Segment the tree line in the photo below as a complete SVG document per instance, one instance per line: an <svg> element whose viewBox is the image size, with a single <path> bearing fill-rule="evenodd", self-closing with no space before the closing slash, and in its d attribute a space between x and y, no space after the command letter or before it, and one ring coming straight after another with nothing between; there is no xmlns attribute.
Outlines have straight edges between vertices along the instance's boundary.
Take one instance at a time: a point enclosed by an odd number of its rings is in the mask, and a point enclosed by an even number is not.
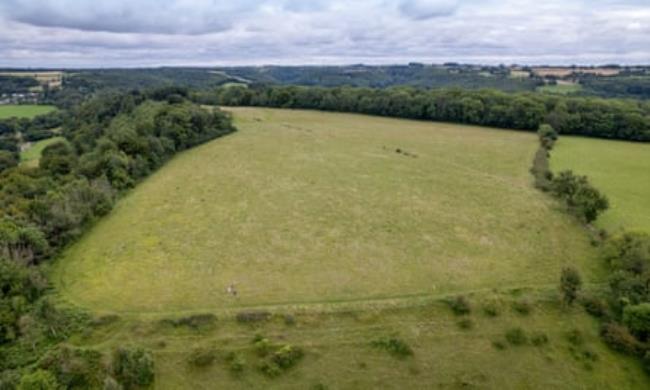
<svg viewBox="0 0 650 390"><path fill-rule="evenodd" d="M120 193L132 187L178 152L234 131L230 116L218 110L205 109L187 100L187 91L177 88L168 88L145 93L135 92L97 96L73 110L64 118L62 132L65 140L44 148L38 167L13 167L0 173L0 388L15 388L21 376L30 375L25 381L48 375L41 372L29 373L33 368L44 369L55 376L60 385L69 387L70 371L58 376L57 365L69 366L68 355L59 355L53 348L86 322L78 313L67 313L49 303L44 294L48 283L36 265L46 262L81 234L99 217L109 212ZM45 353L54 354L54 358L43 357Z"/></svg>
<svg viewBox="0 0 650 390"><path fill-rule="evenodd" d="M650 141L650 103L642 101L553 96L529 93L517 93L511 94L493 90L438 89L430 90L407 88L376 89L343 87L333 88L286 86L260 86L254 87L233 86L223 87L211 92L195 92L193 99L204 104L255 106L349 112L422 120L442 121L520 130L536 131L545 122L562 134L646 142Z"/></svg>

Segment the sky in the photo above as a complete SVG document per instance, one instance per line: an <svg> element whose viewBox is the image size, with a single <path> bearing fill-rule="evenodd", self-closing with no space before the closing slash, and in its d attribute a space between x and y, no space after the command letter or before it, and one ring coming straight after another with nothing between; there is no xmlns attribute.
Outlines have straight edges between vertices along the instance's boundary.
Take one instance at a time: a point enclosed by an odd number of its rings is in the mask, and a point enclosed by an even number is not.
<svg viewBox="0 0 650 390"><path fill-rule="evenodd" d="M431 63L454 62L492 64L650 64L650 0L0 0L0 67L143 67L169 65L220 66L236 65L387 64L415 62Z"/></svg>

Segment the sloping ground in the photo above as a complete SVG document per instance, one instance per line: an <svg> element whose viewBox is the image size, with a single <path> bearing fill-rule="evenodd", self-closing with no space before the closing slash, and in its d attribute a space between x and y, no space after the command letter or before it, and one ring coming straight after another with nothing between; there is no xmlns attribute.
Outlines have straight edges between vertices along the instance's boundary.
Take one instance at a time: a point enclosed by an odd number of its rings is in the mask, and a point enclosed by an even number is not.
<svg viewBox="0 0 650 390"><path fill-rule="evenodd" d="M239 133L180 155L121 201L115 210L58 261L54 276L65 298L86 308L120 312L163 312L228 309L247 306L320 303L416 296L440 296L463 291L554 285L563 265L576 264L590 281L596 268L592 250L579 226L531 186L528 167L536 145L535 134L453 125L301 111L235 109ZM229 285L235 285L237 298L225 293Z"/></svg>
<svg viewBox="0 0 650 390"><path fill-rule="evenodd" d="M615 141L562 136L552 153L551 164L554 171L570 169L579 174L587 175L595 186L607 195L610 201L610 208L598 219L597 224L611 231L616 232L622 229L650 232L650 144Z"/></svg>
<svg viewBox="0 0 650 390"><path fill-rule="evenodd" d="M638 362L612 352L598 338L598 324L579 308L561 307L556 285L562 265L572 263L581 268L586 281L598 281L598 263L579 226L531 187L527 170L538 141L532 134L458 126L325 113L255 109L233 109L240 132L180 155L122 200L112 214L58 260L53 271L61 299L107 315L100 317L83 333L70 340L71 344L107 352L119 346L138 346L154 351L157 389L376 389L484 388L489 389L645 389L650 385ZM254 337L266 337L272 346L295 345L306 353L297 365L272 379L259 370L265 359L253 342ZM412 349L414 355L400 359L371 345L371 341L394 336ZM456 317L442 300L460 291L468 298L472 313ZM235 314L251 310L249 306L262 306L273 315L266 321L242 323ZM217 313L218 320L194 327L186 315L206 312ZM214 351L214 361L199 367L190 363L198 350ZM506 331L520 327L527 338L521 346L506 342ZM242 370L234 373L229 355L236 353ZM238 297L228 295L225 289L234 282ZM569 334L578 330L580 342L570 342ZM542 334L549 341L534 346Z"/></svg>

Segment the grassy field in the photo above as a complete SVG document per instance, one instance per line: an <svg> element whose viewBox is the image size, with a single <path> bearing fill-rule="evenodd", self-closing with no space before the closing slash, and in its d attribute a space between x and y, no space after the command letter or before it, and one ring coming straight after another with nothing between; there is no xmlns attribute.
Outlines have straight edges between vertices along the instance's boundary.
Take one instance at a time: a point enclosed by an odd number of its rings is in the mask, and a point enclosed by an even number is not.
<svg viewBox="0 0 650 390"><path fill-rule="evenodd" d="M65 253L54 274L67 298L80 306L122 312L164 312L180 310L213 310L249 306L387 299L414 296L438 296L469 290L555 284L563 265L576 264L589 280L596 273L592 249L579 226L530 185L529 161L536 147L535 134L452 125L311 112L240 109L235 111L239 133L180 155L121 201L114 212ZM240 294L234 299L224 292L233 283Z"/></svg>
<svg viewBox="0 0 650 390"><path fill-rule="evenodd" d="M5 119L13 117L22 118L30 118L53 111L56 107L44 105L0 105L0 119Z"/></svg>
<svg viewBox="0 0 650 390"><path fill-rule="evenodd" d="M603 191L610 200L610 210L606 211L597 221L598 225L614 232L624 229L650 232L650 145L646 144L562 136L556 147L552 153L551 164L554 171L569 169L588 176L596 187Z"/></svg>
<svg viewBox="0 0 650 390"><path fill-rule="evenodd" d="M52 137L54 138L45 139L34 143L26 150L22 152L20 156L21 160L21 164L24 164L28 166L37 166L41 156L42 152L47 146L57 142L64 139L63 137Z"/></svg>
<svg viewBox="0 0 650 390"><path fill-rule="evenodd" d="M538 87L537 90L539 92L554 94L566 95L576 93L582 91L582 86L578 84L557 84L555 85L546 85Z"/></svg>
<svg viewBox="0 0 650 390"><path fill-rule="evenodd" d="M59 304L86 307L99 319L69 343L108 352L119 346L141 346L153 351L156 364L156 389L264 388L269 389L446 389L469 388L504 389L644 389L650 385L638 362L609 351L598 338L598 324L578 307L568 309L559 303L557 282L562 265L577 264L590 287L600 280L600 266L581 228L548 198L532 188L528 168L538 142L534 134L472 127L315 112L232 108L240 132L180 154L118 203L117 208L56 262L52 272ZM264 359L251 341L257 336L266 337L274 347L289 344L302 348L306 354L297 366L271 379L258 370ZM399 359L370 343L388 336L404 341L414 355ZM170 325L170 320L210 312L218 319L196 327ZM461 292L469 299L471 314L455 316L444 301ZM201 368L189 364L196 348L214 351L216 360ZM237 321L237 315L254 309L269 311L271 319L252 323ZM505 333L520 326L529 338L522 346L506 342ZM234 352L242 360L243 372L232 374L227 357ZM567 335L578 329L584 342L572 345ZM543 334L550 340L545 345L533 346L532 337ZM229 296L225 290L230 283L236 283L238 297ZM528 315L513 307L529 307Z"/></svg>

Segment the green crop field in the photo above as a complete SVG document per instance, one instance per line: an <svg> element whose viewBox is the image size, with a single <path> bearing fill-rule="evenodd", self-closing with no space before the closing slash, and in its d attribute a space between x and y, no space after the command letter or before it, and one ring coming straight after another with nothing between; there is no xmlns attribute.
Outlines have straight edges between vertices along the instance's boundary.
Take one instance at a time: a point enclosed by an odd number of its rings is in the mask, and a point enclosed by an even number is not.
<svg viewBox="0 0 650 390"><path fill-rule="evenodd" d="M122 199L114 210L58 259L51 271L59 303L85 308L100 318L70 343L108 351L119 345L138 345L154 351L157 389L262 388L293 389L447 388L544 389L602 388L609 389L645 388L650 384L638 363L608 350L598 338L598 323L577 307L571 309L560 306L557 288L560 271L567 263L579 267L589 288L597 288L603 277L597 256L581 226L555 202L532 187L528 169L537 145L536 134L484 128L306 111L232 108L239 132L180 154ZM256 335L267 338L271 344L300 346L306 353L298 365L273 379L258 370L264 359L251 341ZM412 356L397 358L371 345L371 341L393 336L411 346ZM462 324L443 301L460 293L468 297L472 310ZM194 328L167 321L201 313L215 313L217 322ZM202 368L189 364L196 348L215 350L215 360ZM265 321L241 324L236 315L252 310L266 310L273 316ZM529 338L521 346L506 342L505 333L520 326ZM232 374L227 357L234 352L242 359L244 371ZM571 345L567 334L578 328L584 342ZM531 339L543 334L549 341L535 346ZM530 308L528 314L513 309L515 304ZM489 316L483 311L488 305L497 309ZM237 297L225 292L234 283Z"/></svg>
<svg viewBox="0 0 650 390"><path fill-rule="evenodd" d="M39 115L45 114L56 109L52 106L42 105L0 105L0 119L4 119L13 117L22 118L32 118Z"/></svg>
<svg viewBox="0 0 650 390"><path fill-rule="evenodd" d="M48 146L61 140L63 140L63 137L55 137L46 139L33 143L29 148L22 152L20 156L21 160L21 164L24 164L28 166L37 166L43 150Z"/></svg>
<svg viewBox="0 0 650 390"><path fill-rule="evenodd" d="M596 187L606 194L610 201L610 210L606 211L597 221L598 225L612 231L618 231L622 229L650 232L650 145L638 143L592 139L562 136L556 147L552 153L551 164L554 171L570 169L579 174L587 175Z"/></svg>

